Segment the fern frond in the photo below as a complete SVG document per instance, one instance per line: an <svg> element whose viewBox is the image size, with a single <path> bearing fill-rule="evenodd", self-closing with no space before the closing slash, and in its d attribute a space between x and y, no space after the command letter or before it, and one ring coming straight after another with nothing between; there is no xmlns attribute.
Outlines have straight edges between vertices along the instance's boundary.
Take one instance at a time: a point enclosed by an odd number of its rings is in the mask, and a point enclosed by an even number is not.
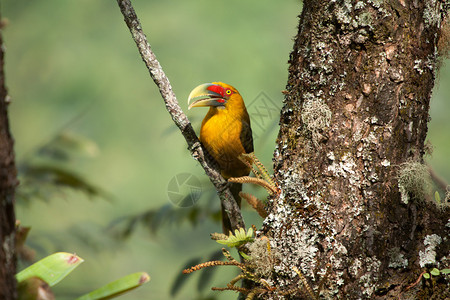
<svg viewBox="0 0 450 300"><path fill-rule="evenodd" d="M211 290L216 291L234 291L245 294L247 294L251 291L249 289L233 286L229 286L222 288L216 287L212 287Z"/></svg>
<svg viewBox="0 0 450 300"><path fill-rule="evenodd" d="M253 195L246 193L240 192L239 195L247 201L258 213L261 217L265 219L267 216L268 215L266 210L265 209L264 205L258 198Z"/></svg>
<svg viewBox="0 0 450 300"><path fill-rule="evenodd" d="M229 237L225 234L221 233L211 233L210 236L212 240L224 240L228 238Z"/></svg>
<svg viewBox="0 0 450 300"><path fill-rule="evenodd" d="M301 272L296 266L293 266L293 270L297 273L303 285L311 299L315 300L317 299L312 289L308 283L306 279Z"/></svg>
<svg viewBox="0 0 450 300"><path fill-rule="evenodd" d="M242 274L241 274L237 276L230 281L227 285L228 286L233 286L240 280L245 278L246 277Z"/></svg>
<svg viewBox="0 0 450 300"><path fill-rule="evenodd" d="M256 156L254 153L252 153L250 154L254 164L255 164L258 169L263 176L262 176L263 178L261 179L265 179L270 185L275 186L277 186L276 185L269 173L265 167Z"/></svg>
<svg viewBox="0 0 450 300"><path fill-rule="evenodd" d="M264 179L247 176L243 176L241 177L232 177L228 179L229 182L238 183L250 183L258 185L264 187L268 192L271 195L277 194L278 190L276 186L271 184L265 180Z"/></svg>
<svg viewBox="0 0 450 300"><path fill-rule="evenodd" d="M219 266L232 265L240 267L240 269L244 265L236 261L210 261L208 262L202 263L192 267L188 269L183 270L182 274L189 274L195 271L197 271L204 268L214 266Z"/></svg>
<svg viewBox="0 0 450 300"><path fill-rule="evenodd" d="M227 239L216 240L216 242L227 246L230 248L236 247L236 248L242 245L253 241L253 229L249 228L247 232L242 228L240 228L235 230L234 235L230 233L230 234Z"/></svg>

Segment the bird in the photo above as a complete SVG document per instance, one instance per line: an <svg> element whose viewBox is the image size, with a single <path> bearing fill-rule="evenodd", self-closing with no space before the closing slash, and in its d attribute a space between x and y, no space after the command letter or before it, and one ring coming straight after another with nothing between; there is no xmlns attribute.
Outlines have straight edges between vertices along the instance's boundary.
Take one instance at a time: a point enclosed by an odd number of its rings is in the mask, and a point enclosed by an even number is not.
<svg viewBox="0 0 450 300"><path fill-rule="evenodd" d="M249 114L248 113L243 99L237 89L230 85L221 82L203 83L195 88L190 92L188 99L189 109L196 107L209 107L209 110L203 120L201 126L199 139L205 149L214 159L218 164L222 176L226 179L233 177L237 177L248 176L250 172L250 167L243 163L239 158L241 154L254 152L253 140ZM239 207L241 207L241 198L238 193L242 190L242 184L238 183L230 183L230 190ZM232 232L231 224L222 204L222 229L225 234Z"/></svg>

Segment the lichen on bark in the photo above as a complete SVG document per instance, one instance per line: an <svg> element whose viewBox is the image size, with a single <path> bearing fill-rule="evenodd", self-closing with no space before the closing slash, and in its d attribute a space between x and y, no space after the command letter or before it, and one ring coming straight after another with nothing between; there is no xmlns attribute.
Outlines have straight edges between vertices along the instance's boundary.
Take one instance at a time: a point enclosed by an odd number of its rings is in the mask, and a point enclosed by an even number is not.
<svg viewBox="0 0 450 300"><path fill-rule="evenodd" d="M272 239L284 258L275 268L276 284L283 288L295 286L298 281L293 265L306 275L312 286L318 281L327 264L331 264L331 271L321 297L353 299L381 297L400 294L404 285L420 274L419 253L425 251L424 238L432 234L449 234L449 228L444 226L449 218L449 211L440 211L428 202L411 201L407 204L402 203L398 185L399 166L407 161L423 162L424 144L427 131L429 103L436 73L437 53L441 21L445 15L441 1L435 0L420 1L408 0L396 1L304 1L298 32L289 61L289 77L280 119L280 130L274 155L274 171L282 192L272 203L272 210L264 224L264 230ZM436 246L436 262L443 259L450 247L448 240Z"/></svg>

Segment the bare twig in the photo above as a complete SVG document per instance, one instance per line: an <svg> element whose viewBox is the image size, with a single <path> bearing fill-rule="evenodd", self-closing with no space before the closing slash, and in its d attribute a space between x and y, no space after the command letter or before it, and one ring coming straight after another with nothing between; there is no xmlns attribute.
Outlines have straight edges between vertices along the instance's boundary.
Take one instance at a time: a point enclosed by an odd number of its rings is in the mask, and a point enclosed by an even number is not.
<svg viewBox="0 0 450 300"><path fill-rule="evenodd" d="M429 165L427 165L428 171L433 181L442 191L446 191L448 186L448 183L435 172L433 168Z"/></svg>
<svg viewBox="0 0 450 300"><path fill-rule="evenodd" d="M143 31L139 20L130 1L131 0L117 0L119 6L125 21L138 48L140 54L154 82L158 87L167 109L172 118L184 137L193 158L197 160L203 168L218 192L224 208L228 215L233 230L239 228L245 228L241 213L237 204L228 188L227 183L223 178L215 166L217 165L202 147L187 117L183 112L177 100L170 83L155 55L152 51L149 43Z"/></svg>

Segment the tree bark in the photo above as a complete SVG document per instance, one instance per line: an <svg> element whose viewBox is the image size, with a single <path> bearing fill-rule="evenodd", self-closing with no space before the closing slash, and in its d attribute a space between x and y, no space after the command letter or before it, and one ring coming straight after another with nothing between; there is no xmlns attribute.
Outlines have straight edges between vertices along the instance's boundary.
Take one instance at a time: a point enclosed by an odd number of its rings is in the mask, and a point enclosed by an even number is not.
<svg viewBox="0 0 450 300"><path fill-rule="evenodd" d="M280 196L273 200L271 213L264 223L264 231L272 240L282 258L275 270L274 283L278 290L285 291L297 287L300 279L293 267L298 267L312 288L316 289L329 264L330 269L320 296L326 299L351 299L396 297L414 295L420 299L443 299L450 296L448 281L435 279L433 287L425 281L407 290L407 286L415 282L421 273L431 267L443 268L449 265L449 209L437 207L428 188L427 172L421 174L429 114L429 104L436 74L437 48L446 5L440 0L358 1L305 0L293 51L290 56L289 78L280 120L280 130L274 155L275 176L282 191ZM401 185L402 170L419 188ZM301 299L308 294L292 291L287 298Z"/></svg>
<svg viewBox="0 0 450 300"><path fill-rule="evenodd" d="M9 100L5 84L4 63L4 47L1 32L1 23L0 26L0 201L1 205L0 210L0 299L16 299L16 282L15 278L16 268L15 243L15 224L14 201L14 192L18 182L16 176L16 172L13 148L13 140L10 133L7 112L7 108Z"/></svg>

